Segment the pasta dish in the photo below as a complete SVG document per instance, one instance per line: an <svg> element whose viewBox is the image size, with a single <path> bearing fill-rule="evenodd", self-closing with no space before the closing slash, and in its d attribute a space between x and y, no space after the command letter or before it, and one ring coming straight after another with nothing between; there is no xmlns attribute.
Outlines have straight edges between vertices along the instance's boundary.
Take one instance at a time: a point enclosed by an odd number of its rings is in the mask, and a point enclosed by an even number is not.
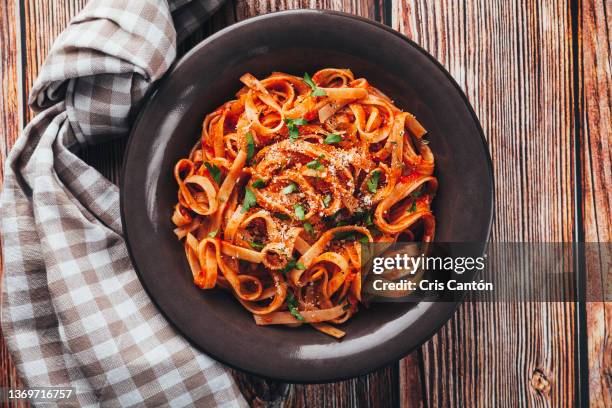
<svg viewBox="0 0 612 408"><path fill-rule="evenodd" d="M346 333L335 326L351 319L362 303L362 244L382 242L431 242L434 236L435 222L430 205L438 186L434 175L434 159L426 138L426 131L412 115L396 107L392 100L363 78L355 79L351 70L330 68L302 77L277 72L261 80L248 73L239 78L244 85L233 100L227 102L204 118L201 137L187 157L176 162L174 173L178 186L178 200L172 218L178 238L182 240L195 285L203 289L218 287L228 290L253 315L256 324L298 326L305 324L339 339Z"/></svg>

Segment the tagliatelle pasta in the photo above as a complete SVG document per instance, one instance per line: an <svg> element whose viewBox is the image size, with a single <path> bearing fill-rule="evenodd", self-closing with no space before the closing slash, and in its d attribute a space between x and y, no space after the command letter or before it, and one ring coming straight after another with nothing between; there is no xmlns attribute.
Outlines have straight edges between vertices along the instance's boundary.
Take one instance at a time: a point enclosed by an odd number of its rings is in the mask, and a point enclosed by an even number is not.
<svg viewBox="0 0 612 408"><path fill-rule="evenodd" d="M357 312L361 299L361 243L374 242L417 241L430 242L434 238L435 222L430 206L437 188L437 180L433 176L434 158L425 138L426 132L413 115L397 108L389 98L362 78L356 79L348 69L322 69L309 78L277 73L260 80L247 73L240 78L244 85L234 99L222 105L204 119L201 139L186 158L177 161L174 172L178 187L178 201L172 217L177 237L183 241L187 260L196 285L203 289L219 287L230 291L253 316L257 325L279 324L293 326L305 324L339 339L346 333L333 325L344 323Z"/></svg>

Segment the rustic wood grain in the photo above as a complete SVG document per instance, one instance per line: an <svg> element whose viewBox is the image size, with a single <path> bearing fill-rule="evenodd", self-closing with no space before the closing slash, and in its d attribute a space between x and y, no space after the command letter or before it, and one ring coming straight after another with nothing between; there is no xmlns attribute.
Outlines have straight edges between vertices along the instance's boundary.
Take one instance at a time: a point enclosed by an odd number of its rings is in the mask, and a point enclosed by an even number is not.
<svg viewBox="0 0 612 408"><path fill-rule="evenodd" d="M20 47L20 31L18 15L18 10L14 2L8 2L0 7L0 75L1 79L0 98L0 186L2 185L3 169L7 155L16 138L23 123L20 107ZM0 387L5 389L22 387L23 383L19 379L4 340L0 340ZM9 401L7 395L2 395L0 402L3 406L12 407L22 407L28 405L17 401ZM0 337L2 332L0 327Z"/></svg>
<svg viewBox="0 0 612 408"><path fill-rule="evenodd" d="M581 175L583 200L584 238L585 242L610 242L612 237L612 188L612 163L610 145L612 132L611 95L612 89L610 20L611 6L610 2L586 0L581 3L578 17L581 34L579 66L581 74L581 120L580 151L582 167ZM601 258L601 253L588 246L586 250L585 263L587 278L587 293L596 295L595 301L586 304L586 327L588 335L588 365L590 406L595 407L612 407L612 301L605 302L601 300L612 300L612 272Z"/></svg>
<svg viewBox="0 0 612 408"><path fill-rule="evenodd" d="M570 6L567 1L461 1L435 1L393 2L392 25L423 46L447 68L467 95L481 122L489 143L494 165L495 182L495 221L491 238L498 242L510 241L571 242L574 236L573 200L574 150L572 43ZM575 306L570 303L523 303L501 304L469 303L463 305L455 316L422 350L426 401L431 406L575 406L574 383L576 379L574 360Z"/></svg>

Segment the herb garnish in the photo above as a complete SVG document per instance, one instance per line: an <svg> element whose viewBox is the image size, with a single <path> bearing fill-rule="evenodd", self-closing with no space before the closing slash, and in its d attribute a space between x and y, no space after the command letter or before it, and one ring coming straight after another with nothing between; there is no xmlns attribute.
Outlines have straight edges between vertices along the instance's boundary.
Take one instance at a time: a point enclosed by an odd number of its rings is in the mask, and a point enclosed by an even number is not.
<svg viewBox="0 0 612 408"><path fill-rule="evenodd" d="M376 193L377 190L381 172L378 170L374 170L371 175L367 182L367 186L368 190L372 193Z"/></svg>
<svg viewBox="0 0 612 408"><path fill-rule="evenodd" d="M309 234L314 235L314 229L311 223L309 222L305 222L303 226L304 226L304 228Z"/></svg>
<svg viewBox="0 0 612 408"><path fill-rule="evenodd" d="M303 81L312 89L311 94L313 96L325 96L326 92L322 89L318 88L317 86L312 80L308 73L304 73Z"/></svg>
<svg viewBox="0 0 612 408"><path fill-rule="evenodd" d="M325 157L324 156L322 153L318 158L311 161L306 164L306 165L308 168L318 170L322 168L323 166L321 162L319 160Z"/></svg>
<svg viewBox="0 0 612 408"><path fill-rule="evenodd" d="M340 135L336 134L328 134L324 141L325 144L331 144L338 143L342 141L342 137Z"/></svg>
<svg viewBox="0 0 612 408"><path fill-rule="evenodd" d="M289 131L289 136L291 140L295 140L299 138L299 133L298 126L302 126L307 124L308 123L305 119L301 118L292 119L288 118L285 118L285 122Z"/></svg>
<svg viewBox="0 0 612 408"><path fill-rule="evenodd" d="M331 194L328 194L324 196L323 201L323 205L324 203L325 208L328 208L331 202L332 198Z"/></svg>
<svg viewBox="0 0 612 408"><path fill-rule="evenodd" d="M254 143L253 136L251 132L246 133L247 145L247 162L249 162L254 155L255 146Z"/></svg>
<svg viewBox="0 0 612 408"><path fill-rule="evenodd" d="M409 195L413 198L417 198L423 195L423 192L420 190L416 190L414 191Z"/></svg>
<svg viewBox="0 0 612 408"><path fill-rule="evenodd" d="M289 216L283 213L277 212L272 214L273 216L281 220L289 220L290 218Z"/></svg>
<svg viewBox="0 0 612 408"><path fill-rule="evenodd" d="M243 203L242 211L243 213L248 211L251 207L253 207L257 204L256 197L253 191L248 187L246 187L245 190L245 195Z"/></svg>
<svg viewBox="0 0 612 408"><path fill-rule="evenodd" d="M284 188L282 189L282 193L286 195L290 194L294 192L298 191L298 186L297 184L292 182Z"/></svg>
<svg viewBox="0 0 612 408"><path fill-rule="evenodd" d="M304 220L305 216L305 213L303 207L300 205L298 204L294 206L295 214L299 221L300 220Z"/></svg>
<svg viewBox="0 0 612 408"><path fill-rule="evenodd" d="M297 300L291 292L287 292L287 306L290 312L296 319L300 321L305 321L304 317L300 314L297 308L298 306L298 302Z"/></svg>
<svg viewBox="0 0 612 408"><path fill-rule="evenodd" d="M220 168L213 164L206 162L204 164L206 168L217 184L219 185L221 180L221 172Z"/></svg>
<svg viewBox="0 0 612 408"><path fill-rule="evenodd" d="M260 189L266 186L265 182L261 179L257 179L252 183L252 187L259 189Z"/></svg>
<svg viewBox="0 0 612 408"><path fill-rule="evenodd" d="M257 249L262 249L265 245L263 243L256 241L251 241L253 242L249 242L249 244L252 248Z"/></svg>
<svg viewBox="0 0 612 408"><path fill-rule="evenodd" d="M213 238L215 238L218 233L218 230L213 230L215 231L212 231L208 233L208 237Z"/></svg>
<svg viewBox="0 0 612 408"><path fill-rule="evenodd" d="M417 208L416 201L414 201L413 200L412 205L408 210L408 212L413 213L411 212L415 212Z"/></svg>
<svg viewBox="0 0 612 408"><path fill-rule="evenodd" d="M366 226L370 226L373 225L372 213L368 211L359 211L354 213L350 220L352 224L355 224L362 223Z"/></svg>

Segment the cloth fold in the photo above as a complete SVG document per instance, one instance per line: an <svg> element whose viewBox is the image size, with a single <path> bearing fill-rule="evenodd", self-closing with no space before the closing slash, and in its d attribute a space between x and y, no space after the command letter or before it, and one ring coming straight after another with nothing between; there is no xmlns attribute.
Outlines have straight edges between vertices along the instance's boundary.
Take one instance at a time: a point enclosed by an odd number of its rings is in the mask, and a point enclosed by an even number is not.
<svg viewBox="0 0 612 408"><path fill-rule="evenodd" d="M92 0L71 22L52 47L32 90L30 104L38 113L17 141L7 160L1 202L1 228L4 272L2 286L2 327L4 336L16 366L27 387L70 387L77 393L61 405L89 406L247 406L227 369L192 347L160 314L143 289L130 262L121 226L118 188L73 153L82 145L99 143L128 135L130 117L150 88L168 69L176 56L176 45L222 4L219 0Z"/></svg>

